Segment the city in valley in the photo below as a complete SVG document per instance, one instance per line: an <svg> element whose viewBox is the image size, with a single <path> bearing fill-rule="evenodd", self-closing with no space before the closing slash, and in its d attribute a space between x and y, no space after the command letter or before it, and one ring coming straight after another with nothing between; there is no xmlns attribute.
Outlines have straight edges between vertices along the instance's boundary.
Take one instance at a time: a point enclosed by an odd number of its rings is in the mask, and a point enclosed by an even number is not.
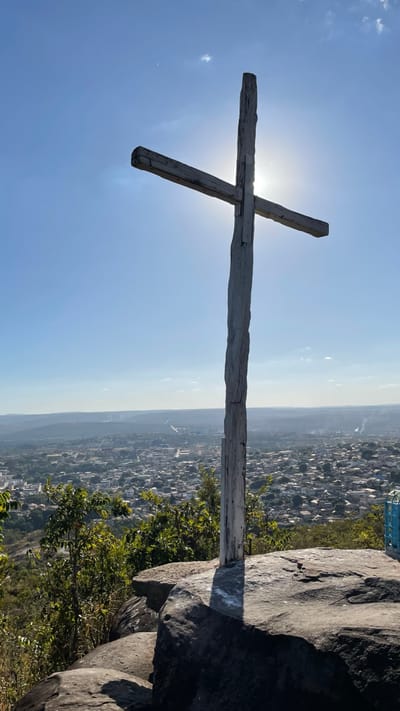
<svg viewBox="0 0 400 711"><path fill-rule="evenodd" d="M218 411L182 411L171 413L114 413L38 416L0 417L0 490L9 490L20 505L12 515L13 526L30 520L29 530L39 528L51 510L43 490L48 478L53 484L66 483L121 495L132 507L132 518L137 521L147 515L148 508L140 493L150 489L176 503L192 496L199 484L202 466L220 471L220 450L222 431L222 413ZM400 483L400 407L382 408L343 408L320 410L257 410L249 412L249 438L247 458L247 480L250 491L261 493L267 515L283 526L299 523L320 523L349 516L361 516L374 504L381 504L389 492Z"/></svg>

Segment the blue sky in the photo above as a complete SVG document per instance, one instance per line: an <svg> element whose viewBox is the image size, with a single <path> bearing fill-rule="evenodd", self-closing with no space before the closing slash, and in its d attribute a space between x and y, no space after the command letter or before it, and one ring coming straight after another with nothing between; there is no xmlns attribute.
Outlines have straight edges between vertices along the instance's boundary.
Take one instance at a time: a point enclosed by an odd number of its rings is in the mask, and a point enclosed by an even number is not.
<svg viewBox="0 0 400 711"><path fill-rule="evenodd" d="M256 217L248 404L252 406L366 404L400 402L399 256L397 207L400 193L400 0L202 0L107 0L4 0L0 4L0 66L2 90L0 192L0 296L1 302L0 413L82 410L222 407L224 403L223 373L226 339L226 294L234 208L130 167L130 152L141 144L229 180L234 181L238 104L242 72L255 72L258 82L257 191L261 196L330 222L330 237L319 240Z"/></svg>

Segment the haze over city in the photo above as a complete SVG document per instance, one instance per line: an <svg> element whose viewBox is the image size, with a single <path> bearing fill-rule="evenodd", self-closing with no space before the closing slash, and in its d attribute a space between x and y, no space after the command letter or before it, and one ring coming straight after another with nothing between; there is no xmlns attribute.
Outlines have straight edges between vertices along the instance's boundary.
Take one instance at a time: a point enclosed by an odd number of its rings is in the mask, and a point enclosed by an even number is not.
<svg viewBox="0 0 400 711"><path fill-rule="evenodd" d="M129 167L133 147L143 145L234 182L239 93L243 71L256 73L259 93L255 189L256 194L330 223L330 236L319 240L264 219L256 218L248 403L250 407L365 405L400 403L397 218L400 90L398 79L400 27L400 0L311 0L188 2L109 3L103 0L61 3L25 0L2 4L0 30L2 92L0 191L1 234L0 297L2 306L0 364L0 414L80 411L221 408L225 402L223 373L226 341L226 294L233 223L233 207Z"/></svg>

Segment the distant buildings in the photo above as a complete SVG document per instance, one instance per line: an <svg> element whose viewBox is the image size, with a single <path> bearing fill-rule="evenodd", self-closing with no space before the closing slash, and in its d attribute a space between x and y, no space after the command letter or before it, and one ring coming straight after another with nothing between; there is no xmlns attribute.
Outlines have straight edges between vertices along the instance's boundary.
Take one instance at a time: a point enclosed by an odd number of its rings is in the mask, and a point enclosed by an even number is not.
<svg viewBox="0 0 400 711"><path fill-rule="evenodd" d="M201 436L195 433L186 432L179 437L175 435L173 444L167 435L118 438L117 444L110 438L60 447L50 446L38 449L14 451L0 458L0 490L9 489L24 506L14 515L21 516L40 505L47 506L43 493L43 484L49 476L54 484L62 482L121 494L132 506L135 518L140 519L147 515L148 507L141 497L141 491L150 489L177 502L193 495L199 483L199 465L219 469L220 445L217 436ZM284 526L299 522L318 523L348 516L362 515L373 503L383 503L386 494L400 478L400 440L393 438L366 443L348 438L331 437L303 446L296 443L290 448L272 450L259 444L257 448L248 448L247 477L250 490L258 492L270 476L272 481L262 495L268 515Z"/></svg>

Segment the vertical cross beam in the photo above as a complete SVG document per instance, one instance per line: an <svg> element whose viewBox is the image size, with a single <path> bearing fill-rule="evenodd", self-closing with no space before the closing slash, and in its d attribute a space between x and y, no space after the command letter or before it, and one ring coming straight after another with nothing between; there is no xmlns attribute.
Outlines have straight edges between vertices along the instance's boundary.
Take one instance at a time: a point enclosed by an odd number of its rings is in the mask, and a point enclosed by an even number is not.
<svg viewBox="0 0 400 711"><path fill-rule="evenodd" d="M235 207L234 231L231 247L231 261L228 291L228 333L225 366L226 399L225 406L224 437L221 451L222 465L221 485L222 489L221 512L220 561L221 566L244 558L246 453L247 431L246 407L251 293L253 269L254 208L255 142L257 115L257 95L256 76L244 73L240 100L236 176L236 186L241 195L241 200Z"/></svg>
<svg viewBox="0 0 400 711"><path fill-rule="evenodd" d="M322 237L329 233L329 223L298 213L254 195L254 178L257 95L256 78L253 74L244 74L240 102L236 180L235 186L212 175L140 146L133 151L131 161L134 167L151 172L174 182L235 205L234 233L231 248L231 264L228 291L228 337L225 366L226 400L224 435L222 442L222 483L220 554L220 565L224 565L244 557L246 456L247 430L246 409L250 311L253 262L254 213L274 220L289 227L306 232L316 237Z"/></svg>

